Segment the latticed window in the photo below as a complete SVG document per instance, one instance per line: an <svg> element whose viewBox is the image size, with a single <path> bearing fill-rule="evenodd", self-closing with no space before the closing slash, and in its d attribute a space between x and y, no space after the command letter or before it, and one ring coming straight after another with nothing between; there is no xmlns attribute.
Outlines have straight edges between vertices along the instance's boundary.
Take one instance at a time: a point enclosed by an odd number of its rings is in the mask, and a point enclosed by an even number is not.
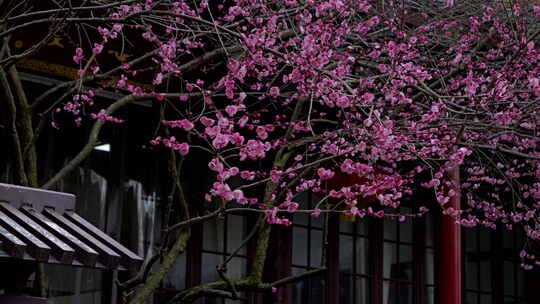
<svg viewBox="0 0 540 304"><path fill-rule="evenodd" d="M464 234L465 242L465 253L464 292L466 304L493 304L526 303L524 291L525 283L525 272L520 266L519 250L523 244L522 235L519 231L514 231L491 230L487 228L466 229Z"/></svg>
<svg viewBox="0 0 540 304"><path fill-rule="evenodd" d="M339 303L352 303L365 304L369 303L392 304L434 303L434 257L435 253L432 229L426 229L428 225L433 225L431 219L415 219L407 218L402 223L395 218L381 219L366 218L362 219L348 217L342 214L338 221L339 230L325 229L324 217L314 218L307 215L296 215L293 227L293 250L292 273L295 274L324 265L322 249L322 244L329 244L327 250L332 251L331 245L339 247L339 269L328 268L328 271L339 271ZM336 292L322 288L327 285L322 276L297 283L294 290L293 303L323 303L325 292ZM311 207L316 206L316 198L306 194L307 205ZM410 213L412 209L401 206L400 213ZM338 243L324 240L326 232L328 240L339 239Z"/></svg>
<svg viewBox="0 0 540 304"><path fill-rule="evenodd" d="M434 247L431 229L426 229L426 219L417 220L416 224L409 218L402 222L392 219L377 220L373 219L363 219L350 222L348 218L342 217L339 234L340 242L340 257L341 287L344 292L340 299L342 303L374 303L393 304L434 303ZM401 208L400 213L410 212L409 208ZM431 219L427 220L431 226Z"/></svg>
<svg viewBox="0 0 540 304"><path fill-rule="evenodd" d="M507 231L503 232L503 243L504 247L503 258L503 277L504 303L525 303L525 296L524 292L525 288L525 271L520 267L521 262L517 252L523 245L523 235L514 229L513 231Z"/></svg>
<svg viewBox="0 0 540 304"><path fill-rule="evenodd" d="M367 233L368 229L367 221L351 221L350 218L343 216L339 229L340 259L340 283L344 292L341 295L341 303L369 303L369 281L373 280L373 276L368 270L368 247L369 241Z"/></svg>
<svg viewBox="0 0 540 304"><path fill-rule="evenodd" d="M383 245L383 303L388 304L413 304L413 287L414 279L413 274L414 270L413 251L413 227L411 218L406 218L404 222L399 222L394 219L385 219L383 225L384 236ZM402 208L401 212L407 213L410 209Z"/></svg>
<svg viewBox="0 0 540 304"><path fill-rule="evenodd" d="M292 246L293 250L291 271L293 275L302 273L309 270L320 267L324 265L323 256L324 239L323 222L323 217L312 217L307 214L297 214L293 223L293 231ZM293 288L293 303L302 303L311 304L324 303L325 280L323 275L318 275L305 280L299 281ZM310 209L314 207L317 203L317 197L310 194L304 193L297 199L304 200Z"/></svg>
<svg viewBox="0 0 540 304"><path fill-rule="evenodd" d="M202 251L202 283L208 283L222 280L215 268L227 259L239 248L237 253L230 259L226 266L227 270L226 274L229 278L234 279L240 278L246 275L247 267L247 251L246 246L240 247L243 240L246 235L246 217L238 215L228 215L213 219L204 223ZM204 298L202 302L211 304L234 303L243 303L241 302L228 300L220 298Z"/></svg>

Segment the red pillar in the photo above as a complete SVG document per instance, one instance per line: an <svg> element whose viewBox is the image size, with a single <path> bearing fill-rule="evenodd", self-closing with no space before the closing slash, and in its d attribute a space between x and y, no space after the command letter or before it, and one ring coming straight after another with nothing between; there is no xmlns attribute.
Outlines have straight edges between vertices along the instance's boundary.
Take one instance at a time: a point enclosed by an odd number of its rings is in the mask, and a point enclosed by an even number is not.
<svg viewBox="0 0 540 304"><path fill-rule="evenodd" d="M327 242L326 247L327 253L326 264L327 268L326 275L326 303L340 304L340 297L341 293L340 282L340 258L339 247L340 243L339 238L339 221L340 219L338 214L330 214L328 221Z"/></svg>
<svg viewBox="0 0 540 304"><path fill-rule="evenodd" d="M462 288L462 267L461 232L461 226L455 223L456 219L447 215L442 215L439 239L440 241L440 246L437 290L438 288L438 302L442 304L461 304ZM448 170L448 176L454 185L457 195L451 198L447 206L456 209L460 209L460 186L459 166Z"/></svg>

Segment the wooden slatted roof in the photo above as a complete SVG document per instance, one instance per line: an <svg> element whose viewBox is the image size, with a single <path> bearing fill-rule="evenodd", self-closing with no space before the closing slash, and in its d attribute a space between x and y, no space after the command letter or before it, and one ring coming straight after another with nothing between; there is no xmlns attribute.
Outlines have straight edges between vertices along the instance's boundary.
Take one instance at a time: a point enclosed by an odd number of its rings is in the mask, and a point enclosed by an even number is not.
<svg viewBox="0 0 540 304"><path fill-rule="evenodd" d="M115 270L136 270L142 265L143 259L74 212L75 202L75 195L5 184L0 183L0 260L8 258L30 260L55 264L61 264Z"/></svg>

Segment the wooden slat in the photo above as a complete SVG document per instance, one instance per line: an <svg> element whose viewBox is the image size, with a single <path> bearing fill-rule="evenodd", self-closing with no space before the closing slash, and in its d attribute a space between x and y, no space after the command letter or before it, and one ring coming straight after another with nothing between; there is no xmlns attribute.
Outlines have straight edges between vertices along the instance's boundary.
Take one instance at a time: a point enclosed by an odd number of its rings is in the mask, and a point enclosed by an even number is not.
<svg viewBox="0 0 540 304"><path fill-rule="evenodd" d="M6 230L19 238L26 246L26 251L34 258L39 261L48 261L51 248L22 226L8 215L10 213L4 213L5 209L0 212L0 222ZM1 205L6 203L0 203Z"/></svg>
<svg viewBox="0 0 540 304"><path fill-rule="evenodd" d="M48 227L50 232L67 243L70 246L75 249L75 253L76 257L80 262L86 266L94 267L96 263L99 254L93 249L81 240L70 233L36 210L31 207L27 206L22 206L20 210L27 216L31 218L35 221L44 226Z"/></svg>
<svg viewBox="0 0 540 304"><path fill-rule="evenodd" d="M11 257L22 258L26 249L27 245L21 240L16 236L10 232L1 225L0 226L0 232L1 248Z"/></svg>
<svg viewBox="0 0 540 304"><path fill-rule="evenodd" d="M7 218L13 222L16 222L17 226L11 226L16 227L16 231L19 231L29 238L34 238L45 243L50 250L52 247L52 253L59 262L63 264L71 264L73 261L75 251L68 245L37 223L9 204L4 202L0 202L0 211L5 212Z"/></svg>
<svg viewBox="0 0 540 304"><path fill-rule="evenodd" d="M45 208L43 211L44 215L69 232L80 239L87 243L91 247L99 253L98 260L108 268L115 269L119 264L121 257L112 249L76 225L66 218L49 208Z"/></svg>
<svg viewBox="0 0 540 304"><path fill-rule="evenodd" d="M138 270L143 262L143 259L128 249L106 234L77 214L72 211L67 211L64 216L78 226L94 237L102 242L107 245L118 253L122 257L121 260L122 265L128 269L133 270Z"/></svg>

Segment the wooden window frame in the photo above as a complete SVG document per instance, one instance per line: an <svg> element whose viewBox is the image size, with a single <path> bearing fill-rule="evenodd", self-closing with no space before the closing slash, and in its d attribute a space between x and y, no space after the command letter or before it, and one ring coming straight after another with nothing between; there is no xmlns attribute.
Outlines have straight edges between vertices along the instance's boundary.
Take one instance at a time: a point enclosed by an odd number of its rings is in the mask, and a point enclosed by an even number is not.
<svg viewBox="0 0 540 304"><path fill-rule="evenodd" d="M383 223L380 219L368 218L367 232L368 250L369 262L367 266L367 276L362 276L368 278L369 300L369 304L387 304L383 302L383 269L384 241ZM327 230L328 235L325 249L327 254L326 265L327 269L326 274L326 288L325 295L326 303L340 304L340 295L341 279L339 261L340 246L339 235L340 216L335 214L329 216ZM425 218L413 218L413 233L412 237L413 263L413 277L411 282L412 286L414 304L427 304L427 287L425 274L426 250L429 246L425 245L425 227L426 223ZM436 258L438 249L435 241L432 247ZM288 296L286 301L279 303L292 304L292 297ZM291 236L289 248L292 247L292 238ZM308 229L312 229L310 225L306 227L299 225Z"/></svg>
<svg viewBox="0 0 540 304"><path fill-rule="evenodd" d="M462 272L463 276L463 281L462 292L464 301L467 291L479 295L491 295L491 304L505 304L505 298L511 298L519 303L526 300L526 303L534 303L538 300L536 295L532 297L528 292L528 286L533 286L539 282L539 278L538 271L530 273L525 271L523 284L524 292L522 296L510 295L505 295L504 280L504 267L505 261L509 261L505 256L506 246L498 247L494 244L504 244L503 237L503 232L501 229L489 230L490 245L489 250L489 262L491 275L490 277L491 291L482 291L480 287L476 289L467 289L467 280L465 271ZM466 246L467 236L464 230L462 234L463 269L465 269L465 265L467 261L467 252ZM513 244L514 249L517 249L518 241L514 233ZM516 277L519 265L513 267L514 277ZM516 264L518 251L509 254L516 254L516 259L512 258L510 261ZM482 280L480 268L478 271L478 281ZM480 232L475 229L476 238L480 238ZM514 290L518 289L517 280L514 284ZM476 303L470 303L475 304L481 303L480 297ZM476 251L480 248L477 246Z"/></svg>

